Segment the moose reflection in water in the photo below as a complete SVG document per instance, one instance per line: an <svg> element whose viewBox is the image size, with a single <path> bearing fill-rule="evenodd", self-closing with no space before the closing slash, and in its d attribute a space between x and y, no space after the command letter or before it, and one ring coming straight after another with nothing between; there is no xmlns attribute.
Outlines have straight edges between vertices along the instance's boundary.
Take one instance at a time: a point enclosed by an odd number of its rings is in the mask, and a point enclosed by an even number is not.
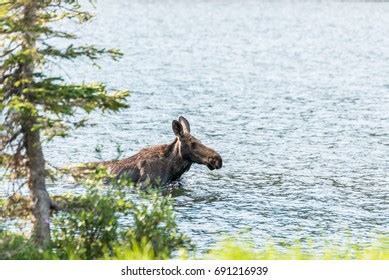
<svg viewBox="0 0 389 280"><path fill-rule="evenodd" d="M126 159L101 162L99 164L106 166L109 171L119 177L125 177L131 180L138 185L144 185L150 183L154 185L164 185L179 179L183 173L187 172L193 163L206 165L211 170L222 168L222 158L217 152L201 143L198 139L191 135L190 126L188 120L181 116L178 121L173 119L172 128L176 138L171 144L165 144L148 147L141 150L136 154Z"/></svg>

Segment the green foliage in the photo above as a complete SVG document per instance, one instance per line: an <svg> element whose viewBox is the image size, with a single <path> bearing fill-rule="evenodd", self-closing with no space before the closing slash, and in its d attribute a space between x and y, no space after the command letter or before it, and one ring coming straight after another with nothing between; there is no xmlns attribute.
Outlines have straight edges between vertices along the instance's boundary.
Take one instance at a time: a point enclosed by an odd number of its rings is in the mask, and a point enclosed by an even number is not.
<svg viewBox="0 0 389 280"><path fill-rule="evenodd" d="M51 257L44 252L38 250L34 244L28 239L22 235L14 234L7 232L0 232L0 260L20 260L43 259Z"/></svg>
<svg viewBox="0 0 389 280"><path fill-rule="evenodd" d="M366 260L389 260L389 237L381 237L368 246L363 246L356 244L346 244L340 247L331 246L327 246L319 253L315 253L314 249L303 248L298 241L294 245L290 246L277 247L270 243L266 245L263 249L255 249L251 246L247 244L239 244L235 241L231 240L224 241L215 248L210 250L208 254L205 255L204 259L229 260L317 260L321 259L328 260L347 260L351 259Z"/></svg>
<svg viewBox="0 0 389 280"><path fill-rule="evenodd" d="M70 130L85 125L86 119L78 113L89 113L95 110L106 112L115 112L128 106L126 102L127 91L109 91L106 86L100 83L87 83L75 84L67 82L60 76L49 76L50 72L46 70L51 63L59 69L60 60L77 61L81 59L97 66L97 60L103 57L108 57L117 60L122 54L116 49L99 48L93 45L78 45L76 41L68 42L77 38L76 34L70 33L59 23L71 24L69 23L83 24L91 20L92 14L82 10L78 0L14 0L6 1L0 0L0 135L0 170L5 172L4 177L13 180L27 176L27 183L34 199L32 204L34 217L33 236L37 245L44 247L49 243L50 229L47 224L49 206L54 206L45 189L45 177L54 176L55 172L44 173L45 163L42 144L57 136L66 137ZM92 258L102 250L98 240L104 243L116 229L111 232L101 231L82 236L79 238L91 238L93 241L83 241L85 251L79 253ZM85 213L79 217L87 224L88 218ZM91 201L82 201L87 205ZM69 223L76 223L71 218Z"/></svg>
<svg viewBox="0 0 389 280"><path fill-rule="evenodd" d="M171 197L162 195L159 190L149 188L147 192L134 188L133 184L125 178L114 180L114 176L105 168L95 164L71 168L62 169L61 173L70 174L77 182L86 187L85 193L77 196L71 194L51 197L59 211L52 214L52 235L50 247L43 251L32 250L26 252L20 249L25 245L35 247L23 237L14 235L15 242L10 238L2 239L6 251L20 251L20 254L10 253L1 258L14 259L30 258L37 259L45 258L52 259L168 259L181 248L191 248L190 240L184 235L178 231ZM0 199L0 217L6 217L17 216L22 218L29 215L28 206L31 202L29 198L15 195L8 199ZM108 187L106 182L111 181ZM57 179L60 174L56 174Z"/></svg>
<svg viewBox="0 0 389 280"><path fill-rule="evenodd" d="M78 197L72 197L65 211L59 212L52 217L52 239L51 246L44 251L40 251L28 240L24 236L7 233L0 234L0 259L166 259L171 257L173 253L182 248L187 248L191 246L190 241L182 234L178 232L170 197L164 197L157 193L147 194L141 194L136 204L129 198L128 193L132 188L117 187L107 190L96 188L89 188L85 194ZM134 222L125 225L119 223L122 218Z"/></svg>
<svg viewBox="0 0 389 280"><path fill-rule="evenodd" d="M28 199L18 194L16 194L6 199L0 199L0 218L13 217L29 217L30 215L29 205L31 205L31 201Z"/></svg>
<svg viewBox="0 0 389 280"><path fill-rule="evenodd" d="M181 247L189 247L191 242L178 230L170 197L164 196L157 192L145 193L138 191L137 195L138 199L134 202L129 193L135 196L135 189L131 187L130 183L124 179L112 183L109 189L96 187L105 174L105 170L97 170L94 175L100 179L94 179L90 176L88 183L95 186L89 186L86 193L71 203L78 206L64 213L59 213L53 218L52 247L57 257L61 259L98 259L102 258L111 259L133 258L160 259L168 258ZM133 221L130 225L120 225L120 218Z"/></svg>
<svg viewBox="0 0 389 280"><path fill-rule="evenodd" d="M345 245L341 248L332 246L325 247L321 253L313 253L313 250L304 249L297 243L293 246L285 246L282 248L277 248L271 244L265 245L263 249L255 249L249 245L239 244L231 240L223 242L204 255L201 259L214 260L321 260L350 260L354 259L359 260L389 260L389 241L388 237L381 237L368 246L361 246L354 244ZM58 259L63 248L57 248L55 252L48 248L46 251L39 251L24 236L2 232L0 232L0 259ZM151 243L145 243L134 246L121 242L116 242L113 246L112 254L107 253L100 257L103 259L156 259ZM81 257L73 254L72 258L78 259Z"/></svg>
<svg viewBox="0 0 389 280"><path fill-rule="evenodd" d="M7 10L7 3L6 5L7 1L5 0L0 0L0 17L2 17L6 14Z"/></svg>
<svg viewBox="0 0 389 280"><path fill-rule="evenodd" d="M121 203L120 200L116 200L116 195L112 194L102 195L97 190L90 189L86 195L82 195L77 201L84 207L57 214L53 219L52 244L58 256L62 259L76 258L83 259L95 259L101 257L105 250L112 252L112 246L120 236L118 230L119 224L117 214L120 211L126 210L127 205Z"/></svg>
<svg viewBox="0 0 389 280"><path fill-rule="evenodd" d="M157 191L152 191L151 194L140 194L144 198L143 203L135 204L130 210L131 214L134 219L134 227L129 228L125 234L125 243L130 244L131 249L139 252L141 248L146 249L147 255L152 256L157 259L164 259L169 258L174 251L182 247L190 248L192 247L189 239L184 235L178 231L171 199L169 196L163 196ZM122 254L121 247L115 249L119 259Z"/></svg>
<svg viewBox="0 0 389 280"><path fill-rule="evenodd" d="M60 22L83 24L93 19L93 14L82 10L79 1L53 0L18 0L6 1L0 0L0 109L2 117L0 127L2 135L0 145L0 163L6 170L15 174L13 178L24 174L26 144L24 140L27 129L39 132L46 136L44 140L49 140L56 136L67 136L70 130L86 124L86 118L76 119L81 115L75 113L82 111L89 113L95 110L114 112L127 107L126 100L128 91L118 91L110 92L102 83L87 83L75 84L69 83L59 76L49 76L45 70L48 64L58 65L62 59L73 61L81 59L88 61L95 65L100 58L107 57L117 60L123 55L116 49L99 48L93 45L78 45L74 42L63 45L53 44L55 38L70 40L78 39L76 35L60 28Z"/></svg>

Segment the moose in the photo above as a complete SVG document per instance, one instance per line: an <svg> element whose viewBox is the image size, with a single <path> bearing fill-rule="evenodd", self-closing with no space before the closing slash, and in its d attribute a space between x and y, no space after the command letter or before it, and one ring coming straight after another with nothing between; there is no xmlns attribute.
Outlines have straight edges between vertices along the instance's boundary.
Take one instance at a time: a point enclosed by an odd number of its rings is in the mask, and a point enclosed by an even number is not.
<svg viewBox="0 0 389 280"><path fill-rule="evenodd" d="M165 144L148 147L141 150L134 155L126 159L106 161L99 163L107 168L109 172L118 178L122 176L129 179L137 185L142 186L149 184L162 186L177 180L186 172L188 171L193 163L205 165L211 170L222 168L222 158L216 151L202 144L200 140L191 135L190 124L186 118L180 116L178 120L172 120L172 128L176 137L171 144Z"/></svg>

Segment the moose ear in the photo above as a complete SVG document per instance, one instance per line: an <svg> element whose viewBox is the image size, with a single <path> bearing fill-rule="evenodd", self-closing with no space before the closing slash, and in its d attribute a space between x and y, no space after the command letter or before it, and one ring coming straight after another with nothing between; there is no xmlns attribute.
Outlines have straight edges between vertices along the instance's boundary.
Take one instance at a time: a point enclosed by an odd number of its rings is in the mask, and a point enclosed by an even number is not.
<svg viewBox="0 0 389 280"><path fill-rule="evenodd" d="M172 128L175 135L180 138L181 137L183 136L184 131L183 127L180 122L176 121L178 120L173 120L172 124Z"/></svg>
<svg viewBox="0 0 389 280"><path fill-rule="evenodd" d="M179 122L181 123L183 127L186 132L190 133L190 125L188 120L182 116L179 117Z"/></svg>

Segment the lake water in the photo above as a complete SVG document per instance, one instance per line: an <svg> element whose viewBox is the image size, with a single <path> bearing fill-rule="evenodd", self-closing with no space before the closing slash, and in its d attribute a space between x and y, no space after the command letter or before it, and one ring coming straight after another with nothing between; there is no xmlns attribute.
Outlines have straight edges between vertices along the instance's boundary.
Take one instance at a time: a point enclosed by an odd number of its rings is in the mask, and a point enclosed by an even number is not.
<svg viewBox="0 0 389 280"><path fill-rule="evenodd" d="M104 160L116 157L116 144L120 145L127 157L145 146L171 142L174 138L170 122L182 114L190 121L193 134L206 144L216 149L223 157L223 168L214 172L196 164L183 178L183 194L174 198L179 227L191 237L201 250L226 236L250 236L258 247L269 239L279 243L309 239L322 244L326 239L337 245L348 239L359 242L368 242L378 234L389 234L389 3L266 3L251 1L97 1L97 20L80 30L84 42L119 48L125 53L120 62L102 61L100 70L84 64L63 66L71 80L102 80L112 88L125 88L133 91L129 101L131 107L117 114L103 116L97 113L90 116L93 126L81 129L67 139L58 139L48 145L45 150L49 163L62 165L96 160L95 146L101 146ZM50 185L49 192L54 193L81 191L69 183Z"/></svg>

